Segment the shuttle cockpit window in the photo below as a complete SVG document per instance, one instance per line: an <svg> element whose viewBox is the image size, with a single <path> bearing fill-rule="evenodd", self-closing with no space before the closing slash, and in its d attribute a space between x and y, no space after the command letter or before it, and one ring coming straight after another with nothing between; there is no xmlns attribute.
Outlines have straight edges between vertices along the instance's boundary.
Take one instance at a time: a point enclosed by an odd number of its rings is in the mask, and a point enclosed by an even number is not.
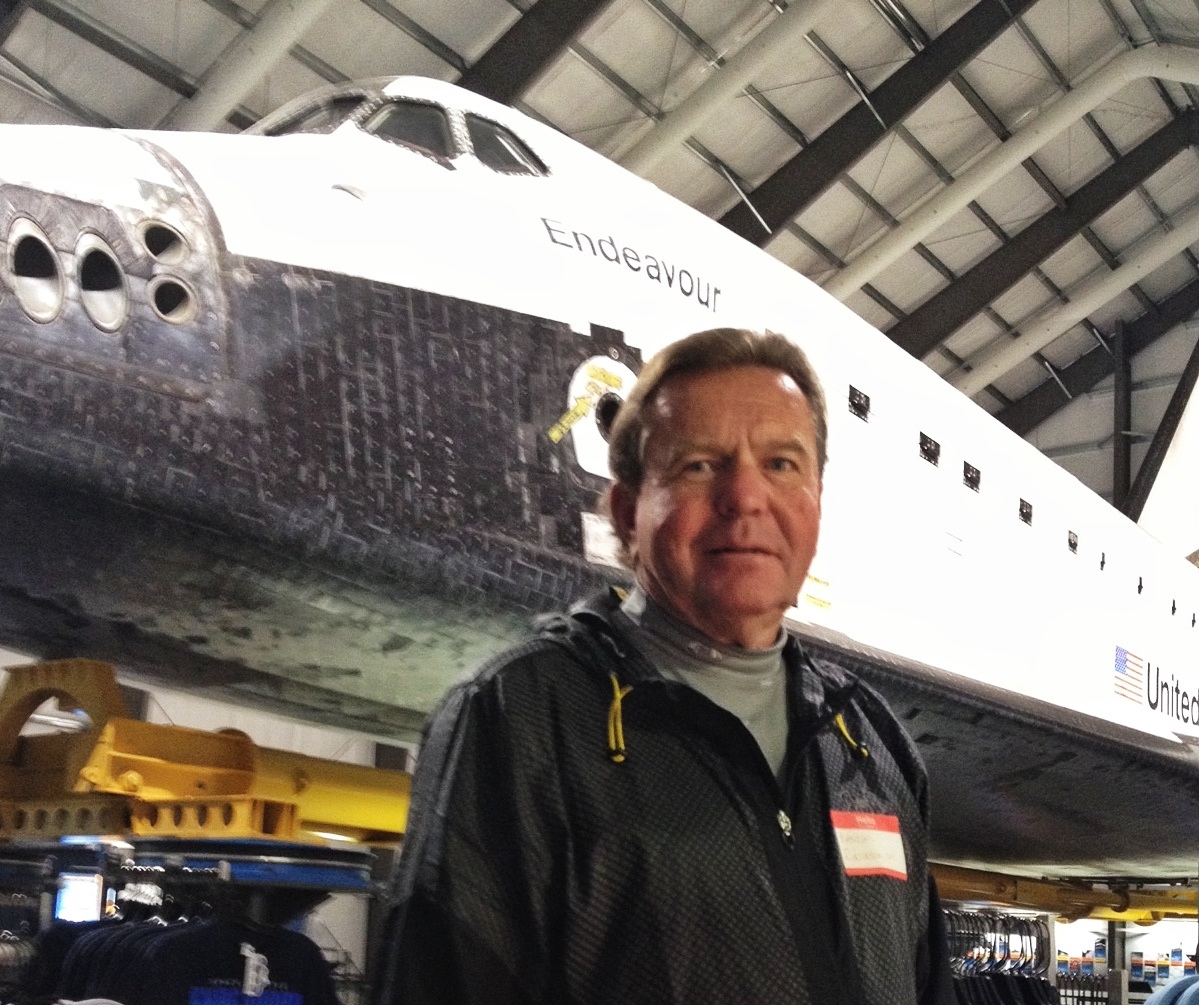
<svg viewBox="0 0 1199 1005"><path fill-rule="evenodd" d="M437 105L409 100L393 100L386 103L367 119L363 126L367 132L389 141L416 148L440 159L447 159L453 156L454 146L449 118L444 109Z"/></svg>
<svg viewBox="0 0 1199 1005"><path fill-rule="evenodd" d="M277 136L300 133L315 134L329 134L354 115L369 98L361 94L343 94L324 100L261 130L264 135Z"/></svg>
<svg viewBox="0 0 1199 1005"><path fill-rule="evenodd" d="M476 155L483 164L495 170L506 173L544 175L548 173L544 165L528 147L509 130L495 123L468 113L465 117L468 134Z"/></svg>

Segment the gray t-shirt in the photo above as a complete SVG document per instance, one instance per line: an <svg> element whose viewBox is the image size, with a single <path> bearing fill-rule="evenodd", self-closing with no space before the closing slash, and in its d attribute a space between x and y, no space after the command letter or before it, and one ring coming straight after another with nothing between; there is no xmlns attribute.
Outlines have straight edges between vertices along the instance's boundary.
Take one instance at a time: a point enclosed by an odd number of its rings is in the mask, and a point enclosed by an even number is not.
<svg viewBox="0 0 1199 1005"><path fill-rule="evenodd" d="M768 649L752 650L718 645L692 627L680 621L636 586L630 592L619 608L622 624L634 643L665 677L687 684L741 720L755 738L774 774L779 775L786 750L787 724L785 667L782 655L786 635L781 631L775 643Z"/></svg>

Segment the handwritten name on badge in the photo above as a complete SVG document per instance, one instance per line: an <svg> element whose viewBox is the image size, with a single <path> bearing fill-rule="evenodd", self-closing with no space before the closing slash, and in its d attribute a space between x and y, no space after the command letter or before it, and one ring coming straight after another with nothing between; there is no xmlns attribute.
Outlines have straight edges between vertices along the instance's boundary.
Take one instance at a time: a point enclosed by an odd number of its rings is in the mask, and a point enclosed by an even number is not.
<svg viewBox="0 0 1199 1005"><path fill-rule="evenodd" d="M901 880L907 880L906 859L897 816L893 815L832 810L830 815L846 876L885 876Z"/></svg>

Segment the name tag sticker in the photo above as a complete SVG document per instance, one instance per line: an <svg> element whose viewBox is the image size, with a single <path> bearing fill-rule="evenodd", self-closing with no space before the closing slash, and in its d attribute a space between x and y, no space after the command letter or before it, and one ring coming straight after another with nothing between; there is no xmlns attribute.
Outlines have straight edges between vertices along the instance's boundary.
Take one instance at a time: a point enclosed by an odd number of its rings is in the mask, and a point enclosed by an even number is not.
<svg viewBox="0 0 1199 1005"><path fill-rule="evenodd" d="M898 819L895 815L832 810L830 815L846 876L885 876L901 880L907 880L906 859Z"/></svg>

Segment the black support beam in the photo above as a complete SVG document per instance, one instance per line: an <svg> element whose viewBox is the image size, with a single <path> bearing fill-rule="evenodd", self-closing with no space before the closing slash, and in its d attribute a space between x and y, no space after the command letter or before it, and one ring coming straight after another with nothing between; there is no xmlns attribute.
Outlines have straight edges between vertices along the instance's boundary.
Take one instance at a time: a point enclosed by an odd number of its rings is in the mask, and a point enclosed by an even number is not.
<svg viewBox="0 0 1199 1005"><path fill-rule="evenodd" d="M1052 209L887 330L888 336L912 355L920 359L1034 268L1083 230L1188 146L1199 144L1199 112L1191 110L1182 113L1067 198L1062 206Z"/></svg>
<svg viewBox="0 0 1199 1005"><path fill-rule="evenodd" d="M1037 1L1033 0L981 0L917 55L912 57L869 95L869 102L860 102L754 190L749 198L772 232L797 215L869 151L870 147L930 96ZM748 207L740 203L725 214L720 222L741 236L762 245L770 238Z"/></svg>
<svg viewBox="0 0 1199 1005"><path fill-rule="evenodd" d="M562 53L572 40L612 0L538 0L484 55L463 73L457 84L504 104L512 104L540 73Z"/></svg>
<svg viewBox="0 0 1199 1005"><path fill-rule="evenodd" d="M4 42L15 28L17 23L24 11L26 6L24 0L0 0L0 45Z"/></svg>
<svg viewBox="0 0 1199 1005"><path fill-rule="evenodd" d="M1199 310L1199 279L1195 279L1162 301L1155 312L1145 314L1126 325L1124 332L1128 357L1134 356ZM996 414L996 419L1023 437L1069 402L1054 381L1048 380ZM1114 372L1113 355L1098 346L1057 373L1070 394L1075 397L1092 389L1102 380Z"/></svg>
<svg viewBox="0 0 1199 1005"><path fill-rule="evenodd" d="M1117 508L1121 508L1128 497L1131 484L1132 412L1132 383L1130 359L1128 352L1123 323L1119 323L1115 336L1109 342L1113 356L1114 387L1113 404L1113 452L1112 503Z"/></svg>
<svg viewBox="0 0 1199 1005"><path fill-rule="evenodd" d="M1138 521L1199 378L1199 342L1197 342L1191 353L1186 366L1138 471L1137 477L1123 504L1120 508L1132 521Z"/></svg>

